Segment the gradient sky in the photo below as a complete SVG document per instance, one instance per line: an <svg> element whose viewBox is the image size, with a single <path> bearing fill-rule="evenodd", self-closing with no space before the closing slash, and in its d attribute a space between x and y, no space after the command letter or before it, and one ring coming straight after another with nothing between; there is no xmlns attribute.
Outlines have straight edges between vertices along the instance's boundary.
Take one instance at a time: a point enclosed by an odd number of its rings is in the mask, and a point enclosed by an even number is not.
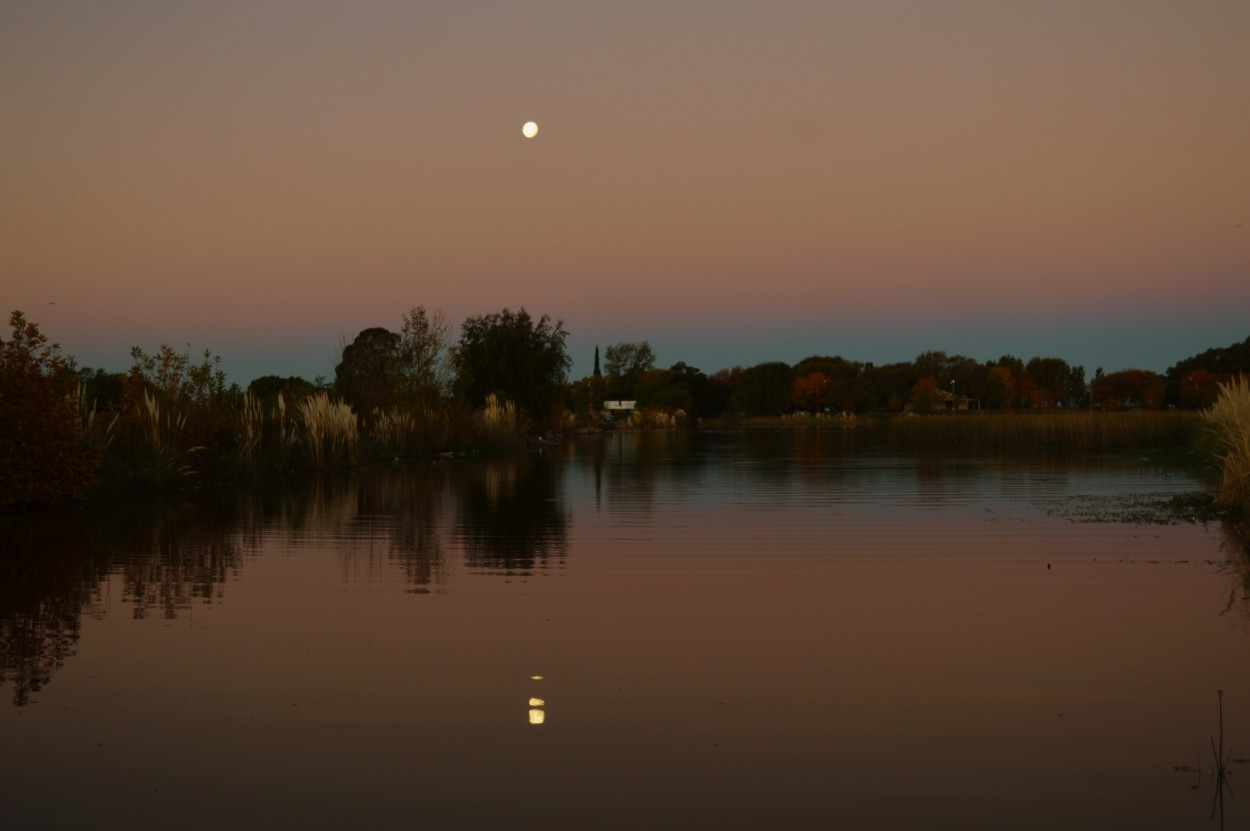
<svg viewBox="0 0 1250 831"><path fill-rule="evenodd" d="M630 3L253 0L246 2L0 2L0 302L23 311L83 364L125 370L130 346L210 348L239 383L264 374L332 375L339 345L370 325L396 329L411 306L443 309L451 321L517 306L565 320L576 377L589 373L595 345L649 339L663 367L681 360L705 370L826 353L884 364L936 348L977 358L1057 356L1092 369L1155 369L1250 336L1250 10L1245 0L1026 2L639 0ZM519 130L532 118L542 131L530 141Z"/></svg>

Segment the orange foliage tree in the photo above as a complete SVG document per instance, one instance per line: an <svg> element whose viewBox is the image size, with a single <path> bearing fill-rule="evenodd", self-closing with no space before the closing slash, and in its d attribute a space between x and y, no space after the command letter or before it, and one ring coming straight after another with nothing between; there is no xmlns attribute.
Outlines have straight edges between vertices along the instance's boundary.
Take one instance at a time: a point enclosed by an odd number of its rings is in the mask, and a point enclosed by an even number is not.
<svg viewBox="0 0 1250 831"><path fill-rule="evenodd" d="M1219 396L1221 384L1227 384L1233 376L1224 373L1216 374L1200 368L1185 374L1180 381L1178 394L1180 406L1188 408L1201 409L1211 406Z"/></svg>
<svg viewBox="0 0 1250 831"><path fill-rule="evenodd" d="M1165 390L1165 380L1163 376L1151 371L1130 369L1095 377L1092 389L1094 403L1107 409L1118 409L1139 406L1145 409L1157 409L1163 405Z"/></svg>
<svg viewBox="0 0 1250 831"><path fill-rule="evenodd" d="M931 376L927 376L919 379L915 384L912 391L912 409L916 412L928 412L936 408L939 397L939 385L937 379Z"/></svg>
<svg viewBox="0 0 1250 831"><path fill-rule="evenodd" d="M822 372L817 371L793 380L793 401L796 408L807 411L818 412L825 408L827 395L830 385L830 378Z"/></svg>
<svg viewBox="0 0 1250 831"><path fill-rule="evenodd" d="M1015 376L1007 366L997 364L990 367L986 374L985 389L986 401L989 406L1009 410L1014 406L1018 393L1018 384Z"/></svg>
<svg viewBox="0 0 1250 831"><path fill-rule="evenodd" d="M21 311L13 311L8 320L13 333L8 341L0 339L0 504L34 503L81 497L96 481L98 458L86 441L78 396L78 379L56 345L49 343L36 324L27 321Z"/></svg>

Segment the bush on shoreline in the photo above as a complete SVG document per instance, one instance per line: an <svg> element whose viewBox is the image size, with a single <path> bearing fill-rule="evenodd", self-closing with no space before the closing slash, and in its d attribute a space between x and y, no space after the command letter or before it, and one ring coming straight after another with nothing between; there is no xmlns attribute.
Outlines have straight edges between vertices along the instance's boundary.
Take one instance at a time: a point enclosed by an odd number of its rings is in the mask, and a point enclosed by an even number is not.
<svg viewBox="0 0 1250 831"><path fill-rule="evenodd" d="M1220 446L1214 454L1222 467L1222 480L1218 498L1223 505L1250 510L1250 381L1244 376L1240 376L1221 386L1218 397L1210 409L1203 411L1202 416Z"/></svg>

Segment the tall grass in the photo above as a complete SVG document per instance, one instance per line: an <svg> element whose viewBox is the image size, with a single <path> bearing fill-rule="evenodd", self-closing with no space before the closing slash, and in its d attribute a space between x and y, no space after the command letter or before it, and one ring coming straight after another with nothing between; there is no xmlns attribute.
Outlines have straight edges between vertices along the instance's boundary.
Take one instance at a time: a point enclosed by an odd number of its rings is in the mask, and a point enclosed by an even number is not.
<svg viewBox="0 0 1250 831"><path fill-rule="evenodd" d="M479 438L484 443L490 446L504 448L517 446L521 442L522 434L520 420L514 402L499 398L494 392L487 395L485 406L476 415L476 426Z"/></svg>
<svg viewBox="0 0 1250 831"><path fill-rule="evenodd" d="M632 429L672 429L684 426L687 420L687 416L684 410L678 409L671 413L665 410L656 408L648 408L644 410L634 410L630 415L627 426Z"/></svg>
<svg viewBox="0 0 1250 831"><path fill-rule="evenodd" d="M387 410L375 409L372 427L372 438L376 444L389 453L397 457L410 455L416 447L417 421L411 413L395 409Z"/></svg>
<svg viewBox="0 0 1250 831"><path fill-rule="evenodd" d="M1077 450L1111 450L1192 446L1201 431L1202 418L1196 413L1181 411L1069 412L1058 413L1012 413L956 414L896 417L889 422L889 440L902 445L932 445L953 444L962 446L1072 449Z"/></svg>
<svg viewBox="0 0 1250 831"><path fill-rule="evenodd" d="M259 402L249 391L244 393L230 411L231 421L235 437L235 452L238 459L251 464L261 443L264 418Z"/></svg>
<svg viewBox="0 0 1250 831"><path fill-rule="evenodd" d="M331 400L327 393L319 392L301 401L299 408L299 417L303 427L304 446L308 449L310 467L322 468L335 464L351 463L355 460L359 441L356 416L350 406L340 400Z"/></svg>
<svg viewBox="0 0 1250 831"><path fill-rule="evenodd" d="M101 452L112 442L113 434L113 429L118 420L118 414L114 413L112 417L97 435L97 408L95 400L88 408L86 399L87 386L79 381L75 410L78 416L79 434L79 443L85 447L97 447Z"/></svg>
<svg viewBox="0 0 1250 831"><path fill-rule="evenodd" d="M783 426L792 427L846 429L857 429L866 425L869 419L861 419L851 412L841 412L831 413L798 411L794 413L780 416L779 420Z"/></svg>
<svg viewBox="0 0 1250 831"><path fill-rule="evenodd" d="M171 407L163 409L157 397L148 391L144 391L143 405L139 411L141 426L148 452L147 464L140 472L142 478L148 480L150 484L162 484L174 478L189 476L195 472L188 460L189 454L204 450L202 446L183 448L184 436L188 412Z"/></svg>
<svg viewBox="0 0 1250 831"><path fill-rule="evenodd" d="M1214 435L1221 449L1215 453L1222 465L1222 479L1218 501L1226 505L1250 510L1250 383L1245 376L1239 376L1228 383L1221 386L1219 395L1211 408L1202 412L1202 418Z"/></svg>

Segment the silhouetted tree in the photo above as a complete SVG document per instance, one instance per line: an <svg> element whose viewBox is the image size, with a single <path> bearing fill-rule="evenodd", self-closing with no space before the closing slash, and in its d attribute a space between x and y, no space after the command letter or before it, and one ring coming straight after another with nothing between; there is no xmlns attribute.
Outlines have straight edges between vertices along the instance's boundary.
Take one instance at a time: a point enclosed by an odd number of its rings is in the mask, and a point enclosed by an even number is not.
<svg viewBox="0 0 1250 831"><path fill-rule="evenodd" d="M814 371L807 374L796 377L793 383L793 401L795 408L811 412L822 412L826 406L826 397L829 391L830 378L824 373L819 371Z"/></svg>
<svg viewBox="0 0 1250 831"><path fill-rule="evenodd" d="M1057 405L1066 405L1069 394L1069 385L1072 369L1064 359L1052 357L1034 357L1025 365L1025 371L1033 386L1033 392L1031 404L1034 408L1043 409L1051 408Z"/></svg>
<svg viewBox="0 0 1250 831"><path fill-rule="evenodd" d="M826 385L818 403L818 409L830 408L842 411L853 411L865 409L871 405L863 377L864 365L838 356L809 356L794 367L795 382L802 378L810 377L814 373L819 373L825 377Z"/></svg>
<svg viewBox="0 0 1250 831"><path fill-rule="evenodd" d="M866 407L894 412L901 411L917 379L914 366L911 362L899 362L877 366L870 363L865 365L862 375Z"/></svg>
<svg viewBox="0 0 1250 831"><path fill-rule="evenodd" d="M454 363L457 375L455 387L468 401L480 405L490 393L496 393L514 402L534 420L545 421L553 404L560 400L567 370L571 363L565 349L567 334L561 321L553 321L545 314L536 323L523 308L514 313L507 309L498 313L468 318L462 325L460 340L454 352Z"/></svg>
<svg viewBox="0 0 1250 831"><path fill-rule="evenodd" d="M622 342L608 346L605 351L604 360L609 396L630 397L634 395L634 388L644 373L655 369L655 356L648 342L643 341L638 343Z"/></svg>
<svg viewBox="0 0 1250 831"><path fill-rule="evenodd" d="M1110 409L1116 409L1139 406L1145 409L1157 409L1164 403L1165 383L1164 377L1153 371L1130 369L1098 376L1095 380L1092 392L1095 404Z"/></svg>
<svg viewBox="0 0 1250 831"><path fill-rule="evenodd" d="M746 416L777 415L789 412L792 408L792 374L790 366L783 362L765 362L742 371L729 402L732 409Z"/></svg>
<svg viewBox="0 0 1250 831"><path fill-rule="evenodd" d="M1000 409L1009 410L1014 408L1018 394L1018 384L1017 377L1009 366L994 364L987 369L984 391L984 399L987 406Z"/></svg>
<svg viewBox="0 0 1250 831"><path fill-rule="evenodd" d="M941 387L939 381L931 376L926 376L919 379L913 387L911 405L913 411L921 413L927 413L936 409L940 396Z"/></svg>
<svg viewBox="0 0 1250 831"><path fill-rule="evenodd" d="M449 386L449 373L446 360L448 328L441 309L428 314L424 306L416 306L404 316L398 344L397 367L402 379L403 396L410 401L434 402L441 398Z"/></svg>
<svg viewBox="0 0 1250 831"><path fill-rule="evenodd" d="M360 416L366 418L377 409L389 409L394 405L403 383L400 336L384 328L372 327L361 331L352 343L345 347L335 371L335 390Z"/></svg>
<svg viewBox="0 0 1250 831"><path fill-rule="evenodd" d="M50 501L81 496L96 480L98 456L84 440L82 414L78 408L78 378L61 355L58 345L49 343L36 324L27 321L22 312L14 310L8 319L13 333L8 341L0 338L0 504Z"/></svg>

